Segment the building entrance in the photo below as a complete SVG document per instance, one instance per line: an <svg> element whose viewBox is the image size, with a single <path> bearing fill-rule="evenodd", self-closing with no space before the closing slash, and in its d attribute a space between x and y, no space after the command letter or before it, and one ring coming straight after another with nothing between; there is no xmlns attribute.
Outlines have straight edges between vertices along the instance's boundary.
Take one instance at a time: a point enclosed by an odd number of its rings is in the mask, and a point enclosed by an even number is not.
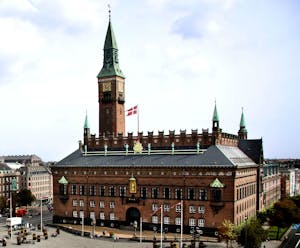
<svg viewBox="0 0 300 248"><path fill-rule="evenodd" d="M137 208L133 207L129 208L126 212L126 224L128 225L132 225L136 220L136 223L139 223L140 219L140 212Z"/></svg>

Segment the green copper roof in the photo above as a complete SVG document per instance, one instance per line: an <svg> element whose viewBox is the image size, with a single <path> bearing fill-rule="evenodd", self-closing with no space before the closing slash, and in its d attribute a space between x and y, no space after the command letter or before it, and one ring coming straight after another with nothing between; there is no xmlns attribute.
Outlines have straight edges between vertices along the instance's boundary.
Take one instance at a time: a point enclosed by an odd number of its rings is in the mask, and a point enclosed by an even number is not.
<svg viewBox="0 0 300 248"><path fill-rule="evenodd" d="M240 126L241 128L245 128L246 127L244 115L243 110L242 111L240 123Z"/></svg>
<svg viewBox="0 0 300 248"><path fill-rule="evenodd" d="M109 49L111 48L118 49L117 44L113 30L110 20L109 23L108 28L107 30L105 42L104 47L104 49Z"/></svg>
<svg viewBox="0 0 300 248"><path fill-rule="evenodd" d="M63 175L59 181L58 180L59 184L64 184L64 185L68 184L68 182L64 176Z"/></svg>
<svg viewBox="0 0 300 248"><path fill-rule="evenodd" d="M86 114L84 125L85 130L86 129L90 128L89 125L87 113Z"/></svg>
<svg viewBox="0 0 300 248"><path fill-rule="evenodd" d="M224 187L224 183L223 185L218 178L213 179L215 180L210 184L210 187L215 188L223 188Z"/></svg>
<svg viewBox="0 0 300 248"><path fill-rule="evenodd" d="M117 76L124 77L124 75L119 66L118 51L117 43L115 37L111 23L111 21L109 21L109 23L106 35L104 46L104 53L103 66L97 77L99 78L104 77L113 76Z"/></svg>
<svg viewBox="0 0 300 248"><path fill-rule="evenodd" d="M211 120L215 121L219 121L219 116L218 115L216 103L215 102L215 106L213 114L213 119Z"/></svg>

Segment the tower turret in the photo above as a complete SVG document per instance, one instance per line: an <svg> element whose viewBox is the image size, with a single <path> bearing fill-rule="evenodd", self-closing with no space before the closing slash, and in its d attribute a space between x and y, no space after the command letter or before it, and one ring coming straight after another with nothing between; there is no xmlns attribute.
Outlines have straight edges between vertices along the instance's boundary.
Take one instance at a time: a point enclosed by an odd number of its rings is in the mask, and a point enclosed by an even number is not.
<svg viewBox="0 0 300 248"><path fill-rule="evenodd" d="M213 113L212 124L213 124L212 128L213 132L218 131L219 131L219 118L217 108L216 101L215 103L214 111Z"/></svg>
<svg viewBox="0 0 300 248"><path fill-rule="evenodd" d="M246 127L244 114L243 109L242 107L242 112L240 122L240 127L238 133L239 140L240 139L247 139L247 131Z"/></svg>
<svg viewBox="0 0 300 248"><path fill-rule="evenodd" d="M215 101L214 113L213 111L212 126L212 130L213 144L219 144L219 143L221 139L221 133L222 131L219 126L219 118L217 108L216 102Z"/></svg>
<svg viewBox="0 0 300 248"><path fill-rule="evenodd" d="M90 133L90 129L88 120L88 116L86 112L86 115L84 125L84 145L87 146L88 144L88 140L89 140L91 136Z"/></svg>
<svg viewBox="0 0 300 248"><path fill-rule="evenodd" d="M121 133L125 134L125 112L124 108L125 98L125 77L119 66L118 51L117 43L116 41L111 22L110 11L109 12L109 22L104 45L104 51L103 66L98 75L98 91L99 113L99 136L103 136L110 135L116 136Z"/></svg>

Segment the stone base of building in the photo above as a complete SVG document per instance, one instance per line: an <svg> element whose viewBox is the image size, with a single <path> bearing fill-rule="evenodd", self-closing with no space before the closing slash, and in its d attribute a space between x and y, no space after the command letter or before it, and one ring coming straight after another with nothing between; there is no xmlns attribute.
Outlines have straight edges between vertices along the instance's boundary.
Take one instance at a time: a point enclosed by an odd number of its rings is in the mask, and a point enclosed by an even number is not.
<svg viewBox="0 0 300 248"><path fill-rule="evenodd" d="M197 227L183 226L183 234L189 234L197 236L202 235L212 237L218 237L219 233L217 228L203 227ZM133 229L133 223L127 223L126 221L114 220L104 220L96 219L96 226L115 228L124 229ZM53 224L65 224L82 225L82 218L68 217L53 215ZM154 232L160 233L160 224L155 224L151 223L143 222L143 230L150 230ZM180 234L180 226L176 225L171 225L164 224L164 232L175 233ZM92 218L84 218L84 225L92 226ZM202 232L197 233L196 228ZM136 228L139 229L139 226Z"/></svg>

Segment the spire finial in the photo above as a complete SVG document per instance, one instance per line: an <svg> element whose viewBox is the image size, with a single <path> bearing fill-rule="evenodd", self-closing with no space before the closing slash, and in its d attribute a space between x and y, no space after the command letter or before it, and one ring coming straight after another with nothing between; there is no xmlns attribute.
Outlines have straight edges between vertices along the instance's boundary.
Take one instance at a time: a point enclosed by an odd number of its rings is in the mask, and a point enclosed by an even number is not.
<svg viewBox="0 0 300 248"><path fill-rule="evenodd" d="M109 21L111 21L111 8L110 4L108 4L109 14Z"/></svg>

